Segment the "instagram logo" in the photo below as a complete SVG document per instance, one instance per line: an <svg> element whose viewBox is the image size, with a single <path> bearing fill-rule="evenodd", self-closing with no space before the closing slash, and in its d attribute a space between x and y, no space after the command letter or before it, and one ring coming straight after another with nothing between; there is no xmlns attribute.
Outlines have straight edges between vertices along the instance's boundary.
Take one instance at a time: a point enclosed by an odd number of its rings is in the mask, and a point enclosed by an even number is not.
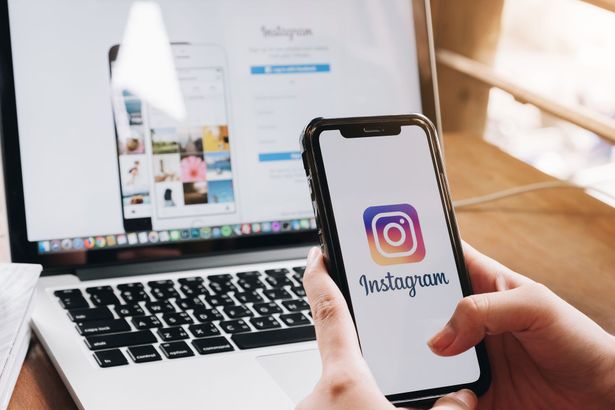
<svg viewBox="0 0 615 410"><path fill-rule="evenodd" d="M364 222L372 258L377 264L384 265L410 263L419 262L425 258L425 248L417 213L414 207L408 204L398 204L396 205L376 206L367 208L363 215Z"/></svg>

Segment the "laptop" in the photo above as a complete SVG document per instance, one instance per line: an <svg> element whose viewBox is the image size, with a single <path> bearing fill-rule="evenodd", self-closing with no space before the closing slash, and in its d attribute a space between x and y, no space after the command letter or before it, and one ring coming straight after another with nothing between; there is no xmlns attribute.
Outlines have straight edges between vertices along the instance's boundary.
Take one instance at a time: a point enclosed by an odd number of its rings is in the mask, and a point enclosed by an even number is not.
<svg viewBox="0 0 615 410"><path fill-rule="evenodd" d="M90 409L249 408L290 409L311 391L321 372L311 313L301 284L307 248L317 244L316 228L299 148L299 132L314 117L342 117L420 112L439 122L428 2L415 0L372 1L368 0L168 0L146 1L112 0L1 0L0 5L0 69L3 160L12 262L41 264L45 269L37 287L32 325L78 407Z"/></svg>

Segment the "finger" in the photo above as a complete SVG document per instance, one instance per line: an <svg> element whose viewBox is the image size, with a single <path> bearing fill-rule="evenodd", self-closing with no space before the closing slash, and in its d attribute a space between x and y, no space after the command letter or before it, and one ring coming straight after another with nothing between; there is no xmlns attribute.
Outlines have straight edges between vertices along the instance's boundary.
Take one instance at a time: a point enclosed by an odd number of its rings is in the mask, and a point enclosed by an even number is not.
<svg viewBox="0 0 615 410"><path fill-rule="evenodd" d="M532 283L508 291L479 294L466 297L459 302L452 317L442 330L435 335L428 343L429 347L437 354L444 356L456 355L476 345L488 334L495 335L507 332L520 332L539 329L553 322L555 313L554 295L544 286L536 283Z"/></svg>
<svg viewBox="0 0 615 410"><path fill-rule="evenodd" d="M358 344L356 331L345 300L339 289L327 272L320 249L314 248L309 252L303 283L311 309L314 322L319 349L324 368L336 360L361 357L360 349Z"/></svg>
<svg viewBox="0 0 615 410"><path fill-rule="evenodd" d="M439 399L433 406L432 410L473 410L477 408L478 402L476 395L472 391L465 389L459 391L445 396Z"/></svg>
<svg viewBox="0 0 615 410"><path fill-rule="evenodd" d="M473 286L474 293L484 293L511 289L534 282L532 280L513 271L509 268L489 257L483 254L464 241L463 242L464 257Z"/></svg>

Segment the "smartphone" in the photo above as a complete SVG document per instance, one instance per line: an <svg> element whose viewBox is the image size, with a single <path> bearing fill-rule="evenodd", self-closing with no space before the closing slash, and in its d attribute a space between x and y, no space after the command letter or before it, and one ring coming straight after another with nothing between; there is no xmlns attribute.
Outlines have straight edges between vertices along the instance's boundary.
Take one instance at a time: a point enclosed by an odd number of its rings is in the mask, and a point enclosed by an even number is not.
<svg viewBox="0 0 615 410"><path fill-rule="evenodd" d="M172 115L178 110L156 104L156 84L143 92L146 97L140 97L130 89L114 83L113 78L119 53L119 45L113 46L109 52L120 183L123 206L123 223L126 231L155 229L188 228L207 224L207 218L236 213L235 186L229 132L227 69L225 52L218 44L170 43L168 56L173 59L174 77L170 79L181 92L183 117ZM167 93L168 83L158 91Z"/></svg>
<svg viewBox="0 0 615 410"><path fill-rule="evenodd" d="M481 395L490 385L489 365L483 343L455 357L438 357L429 348L426 343L450 318L458 302L472 292L449 194L436 131L429 119L419 114L412 115L332 119L315 119L307 127L302 136L302 155L310 189L322 249L329 272L343 293L353 317L363 355L383 392L394 405L428 404L445 394L467 387Z"/></svg>
<svg viewBox="0 0 615 410"><path fill-rule="evenodd" d="M143 100L126 88L115 87L112 82L112 108L115 127L115 134L117 146L117 156L123 219L123 225L126 232L152 230L152 198L150 190L149 157L146 150L148 142L146 138L147 129L145 117L145 108ZM110 72L112 80L120 45L115 45L110 48L108 55Z"/></svg>

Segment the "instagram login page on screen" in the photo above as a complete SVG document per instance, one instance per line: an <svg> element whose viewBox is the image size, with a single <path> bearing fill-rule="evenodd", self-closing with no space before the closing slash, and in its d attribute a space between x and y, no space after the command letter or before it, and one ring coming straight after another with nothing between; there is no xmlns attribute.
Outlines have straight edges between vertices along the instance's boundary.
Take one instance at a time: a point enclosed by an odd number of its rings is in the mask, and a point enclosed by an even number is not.
<svg viewBox="0 0 615 410"><path fill-rule="evenodd" d="M313 217L300 155L298 133L312 118L396 114L421 111L411 0L334 0L159 0L155 1L47 0L8 0L28 238L32 241L125 232L124 218L150 218L154 230L198 227ZM119 45L117 60L110 57Z"/></svg>
<svg viewBox="0 0 615 410"><path fill-rule="evenodd" d="M406 126L398 136L346 139L337 131L324 131L320 138L322 154L346 273L363 354L383 391L387 395L473 382L478 379L480 372L474 349L455 357L443 358L432 353L426 343L449 319L458 301L463 297L425 132L417 126Z"/></svg>

